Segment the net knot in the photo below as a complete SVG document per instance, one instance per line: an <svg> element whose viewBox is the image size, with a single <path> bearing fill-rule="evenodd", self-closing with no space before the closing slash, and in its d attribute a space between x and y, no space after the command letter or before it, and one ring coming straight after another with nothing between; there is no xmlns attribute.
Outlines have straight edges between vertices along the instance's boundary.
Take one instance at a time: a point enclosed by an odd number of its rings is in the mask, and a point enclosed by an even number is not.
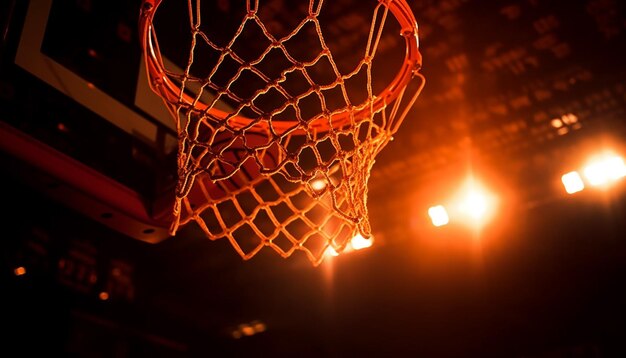
<svg viewBox="0 0 626 358"><path fill-rule="evenodd" d="M269 88L273 87L275 88L279 86L280 84L280 78L276 78L268 82L267 88L268 87Z"/></svg>

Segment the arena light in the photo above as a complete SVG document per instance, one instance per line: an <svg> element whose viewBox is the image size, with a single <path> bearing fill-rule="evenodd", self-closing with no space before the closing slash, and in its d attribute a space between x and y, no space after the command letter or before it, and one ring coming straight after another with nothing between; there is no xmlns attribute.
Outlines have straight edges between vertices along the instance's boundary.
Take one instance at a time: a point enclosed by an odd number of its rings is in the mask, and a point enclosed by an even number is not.
<svg viewBox="0 0 626 358"><path fill-rule="evenodd" d="M487 197L484 193L475 189L471 189L473 190L468 191L465 195L461 200L459 208L462 213L467 216L476 220L479 220L484 217L486 213L488 208Z"/></svg>
<svg viewBox="0 0 626 358"><path fill-rule="evenodd" d="M353 250L359 250L370 247L373 245L373 238L367 239L362 236L363 235L357 234L352 238L350 244Z"/></svg>
<svg viewBox="0 0 626 358"><path fill-rule="evenodd" d="M449 224L449 216L446 209L443 205L439 205L428 208L428 214L430 217L433 225L437 227L443 226Z"/></svg>
<svg viewBox="0 0 626 358"><path fill-rule="evenodd" d="M338 252L330 245L327 247L324 254L327 259L334 257L340 256L340 254L345 254L359 250L371 247L375 238L371 237L368 239L364 238L361 234L356 234L349 242L341 253Z"/></svg>
<svg viewBox="0 0 626 358"><path fill-rule="evenodd" d="M239 324L231 333L231 336L235 339L239 339L243 337L247 337L252 336L259 333L266 332L267 328L266 324L258 320L252 321L253 322Z"/></svg>
<svg viewBox="0 0 626 358"><path fill-rule="evenodd" d="M567 193L572 194L582 191L585 187L584 183L580 175L577 171L573 171L562 175L561 180Z"/></svg>
<svg viewBox="0 0 626 358"><path fill-rule="evenodd" d="M26 274L26 269L22 266L20 266L16 268L15 267L14 272L15 276L22 276Z"/></svg>
<svg viewBox="0 0 626 358"><path fill-rule="evenodd" d="M583 170L584 175L591 186L603 186L609 184L626 176L626 166L623 159L616 155L606 154L592 160Z"/></svg>
<svg viewBox="0 0 626 358"><path fill-rule="evenodd" d="M454 202L455 211L453 216L471 226L479 227L485 224L491 217L495 211L497 202L497 198L481 184L473 179L469 179L461 191L457 195Z"/></svg>
<svg viewBox="0 0 626 358"><path fill-rule="evenodd" d="M326 181L318 178L319 179L312 180L310 184L312 189L317 192L319 192L323 191L326 187Z"/></svg>
<svg viewBox="0 0 626 358"><path fill-rule="evenodd" d="M326 248L325 255L326 258L335 257L339 256L339 253L331 246L329 246Z"/></svg>
<svg viewBox="0 0 626 358"><path fill-rule="evenodd" d="M452 222L459 223L474 227L481 227L492 217L495 212L498 200L497 197L478 181L470 177L463 185L456 195L446 202L445 205L439 205L431 206L428 210L428 214L434 227L439 227L447 225Z"/></svg>

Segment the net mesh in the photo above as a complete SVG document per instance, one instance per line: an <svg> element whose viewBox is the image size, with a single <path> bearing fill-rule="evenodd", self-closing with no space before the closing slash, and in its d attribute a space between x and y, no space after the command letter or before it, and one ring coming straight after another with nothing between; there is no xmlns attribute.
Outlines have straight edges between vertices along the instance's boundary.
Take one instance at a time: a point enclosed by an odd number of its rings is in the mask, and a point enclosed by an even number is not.
<svg viewBox="0 0 626 358"><path fill-rule="evenodd" d="M330 251L340 253L350 246L351 239L357 235L372 238L367 207L367 182L376 156L390 140L421 91L424 79L417 71L421 63L414 53L400 65L410 74L396 77L395 82L377 96L372 87L372 65L393 1L381 1L374 7L366 44L362 57L351 70L342 72L325 40L319 18L324 1L310 1L304 17L290 32L281 37L274 36L259 15L259 1L247 1L244 18L227 44L218 44L203 30L200 1L188 0L188 9L191 38L186 67L179 72L164 69L152 19L155 2L145 2L147 63L154 91L163 97L175 121L179 137L178 160L178 181L171 234L175 234L180 225L195 221L211 240L226 238L244 259L249 259L264 247L270 247L285 258L297 251L303 251L314 264L319 264ZM239 53L237 49L245 30L254 26L266 47L253 59ZM316 48L307 61L292 54L287 43L306 31L307 36L316 38ZM195 74L197 50L199 46L207 47L216 53L216 60L202 76ZM356 103L346 83L360 76L364 78L363 95ZM321 84L314 73L321 63L328 64L331 80ZM401 31L407 42L417 41L417 27ZM304 84L298 92L289 83L297 75ZM276 51L285 59L280 65L268 62ZM406 86L414 76L422 79L417 86ZM281 67L271 76L266 68ZM252 75L255 81L242 81Z"/></svg>

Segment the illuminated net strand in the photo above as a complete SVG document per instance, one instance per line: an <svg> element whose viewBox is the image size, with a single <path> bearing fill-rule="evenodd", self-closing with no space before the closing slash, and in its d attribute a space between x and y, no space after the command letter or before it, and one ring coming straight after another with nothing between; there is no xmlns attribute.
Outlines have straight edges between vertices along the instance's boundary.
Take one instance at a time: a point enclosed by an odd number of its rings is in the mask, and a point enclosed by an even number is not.
<svg viewBox="0 0 626 358"><path fill-rule="evenodd" d="M200 28L200 3L188 0L192 39L188 63L183 75L167 73L181 82L181 90L177 103L170 102L179 135L179 182L174 213L176 217L171 229L173 235L180 224L195 220L211 240L226 237L244 260L253 257L263 246L269 246L285 258L297 250L303 250L314 264L319 264L329 246L340 253L357 232L368 238L371 233L367 212L367 182L374 158L390 139L418 95L421 87L415 93L402 113L398 114L404 90L390 107L373 108L374 98L371 83L371 66L389 9L380 2L375 8L364 57L350 73L342 75L325 43L318 18L323 2L310 1L307 17L289 34L279 40L272 36L257 15L258 1L247 2L247 13L231 41L224 47L216 46ZM314 59L308 62L299 62L290 55L284 43L297 35L308 22L313 22L322 50ZM257 59L247 63L231 49L249 22L254 22L271 43ZM205 79L194 78L191 73L198 38L220 53L217 63ZM272 80L256 67L270 51L279 48L292 65L283 70L277 80ZM245 101L230 89L247 69L267 83ZM367 100L356 106L351 103L344 81L359 73L365 66L367 79ZM323 58L328 60L337 78L332 84L317 85L306 70L315 65ZM298 96L292 96L281 84L289 73L299 70L312 88ZM253 102L274 88L285 97L285 104L266 114ZM212 79L228 55L241 66L224 87L217 86ZM317 95L323 111L311 118L304 119L299 105L301 100L310 95ZM324 91L339 86L346 106L332 111L327 107ZM257 244L247 251L243 249L237 231L247 226L256 234ZM237 195L246 192L251 194L259 204L252 213L246 213ZM254 220L261 209L265 211L275 229L270 233L265 233ZM224 95L239 105L231 113L221 113L214 108ZM267 201L256 190L262 182L270 183L276 192L278 199ZM306 171L300 158L306 148L313 150L317 164ZM235 223L229 223L219 206L230 202L240 219ZM200 87L191 105L183 100L183 94L189 83L199 83ZM252 132L262 133L269 139L266 143L249 146L245 135ZM294 109L297 122L271 121L290 106ZM317 144L329 140L335 151L331 158L324 161ZM188 198L194 186L200 189L203 205L195 206ZM294 152L289 152L288 146L293 137L303 135L307 140ZM252 180L244 165L254 160L261 175ZM312 189L310 181L321 176L327 186L321 193ZM286 193L277 182L278 176L299 185ZM278 148L277 159L270 166L264 158L270 148ZM274 210L284 203L291 213L280 221ZM243 108L248 108L259 115L246 122L240 119ZM292 199L302 194L309 198L309 205L299 208ZM216 93L207 105L199 100L207 88ZM298 234L288 226L295 222L306 226L306 233ZM316 208L322 208L327 214L318 219L306 216ZM226 132L232 137L216 148L215 144L219 135ZM354 142L347 148L338 141L343 134ZM234 177L239 179L238 190L224 184ZM275 242L281 235L289 241L286 248ZM322 237L322 243L309 244L314 236ZM209 193L218 186L222 195L217 197ZM226 155L236 149L244 157ZM201 133L210 133L210 139L199 138ZM213 230L207 222L207 217L213 217ZM288 165L297 172L287 170ZM332 173L341 175L333 179Z"/></svg>
<svg viewBox="0 0 626 358"><path fill-rule="evenodd" d="M343 250L351 237L346 236L342 241L332 241L338 233L345 232L349 225L348 221L340 220L340 226L331 231L322 230L322 228L337 216L327 216L316 222L306 216L319 202L312 200L302 209L298 209L296 204L292 203L292 198L303 192L302 188L285 193L275 181L270 178L260 177L256 180L262 181L267 180L276 191L279 198L273 201L265 201L255 191L254 183L238 191L233 192L227 197L223 198L218 202L232 201L242 219L237 224L230 226L225 223L215 201L209 201L202 207L192 210L189 202L185 197L184 204L186 209L194 212L194 217L190 217L186 220L195 220L210 238L226 237L239 254L245 259L252 258L263 246L269 246L285 258L290 256L297 249L304 250L310 260L317 265L321 262L328 247L332 245L335 250L339 251ZM234 233L247 224L260 239L257 245L247 252L242 249ZM250 213L246 213L237 200L237 194L250 190L261 204ZM271 233L266 235L254 223L254 217L260 210L265 210L276 229ZM272 213L271 208L280 204L285 202L293 214L287 220L279 221ZM285 228L298 219L302 220L301 224L307 225L309 231L301 237L297 237ZM208 212L213 214L220 224L218 230L213 232L199 214ZM305 246L309 238L316 234L320 234L326 244L318 245L317 250L313 250ZM291 244L287 249L273 242L282 232ZM200 186L207 192L204 182L200 182ZM329 212L330 207L326 204ZM353 232L350 227L349 232Z"/></svg>

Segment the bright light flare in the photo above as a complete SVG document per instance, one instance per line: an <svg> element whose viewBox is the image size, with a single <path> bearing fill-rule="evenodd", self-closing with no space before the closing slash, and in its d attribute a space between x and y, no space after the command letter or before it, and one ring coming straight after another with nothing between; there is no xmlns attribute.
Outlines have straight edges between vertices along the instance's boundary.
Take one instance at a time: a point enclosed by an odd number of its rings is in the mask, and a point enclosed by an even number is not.
<svg viewBox="0 0 626 358"><path fill-rule="evenodd" d="M362 235L358 234L352 238L350 243L351 247L355 250L360 250L362 249L371 247L373 244L373 238L365 239Z"/></svg>
<svg viewBox="0 0 626 358"><path fill-rule="evenodd" d="M373 244L374 239L371 237L368 239L364 238L361 234L356 234L349 242L341 253L342 254L350 253L351 252L360 250L371 247ZM335 257L341 255L332 246L328 246L325 251L325 257L330 258Z"/></svg>
<svg viewBox="0 0 626 358"><path fill-rule="evenodd" d="M475 189L471 189L465 196L462 200L460 204L460 210L466 215L476 220L479 220L483 218L487 212L488 206L488 199L486 195L482 192Z"/></svg>
<svg viewBox="0 0 626 358"><path fill-rule="evenodd" d="M473 226L481 226L487 222L494 212L497 203L496 197L481 185L471 180L469 180L465 187L460 193L455 201L456 203L456 210L453 216L458 217Z"/></svg>
<svg viewBox="0 0 626 358"><path fill-rule="evenodd" d="M567 193L572 194L582 191L585 187L584 183L581 177L578 172L574 171L562 175L561 180Z"/></svg>
<svg viewBox="0 0 626 358"><path fill-rule="evenodd" d="M325 256L328 257L335 257L339 256L339 254L332 246L328 246L326 250L325 251Z"/></svg>
<svg viewBox="0 0 626 358"><path fill-rule="evenodd" d="M449 224L449 216L446 209L443 205L439 205L428 208L428 214L430 217L433 225L437 227L443 226Z"/></svg>
<svg viewBox="0 0 626 358"><path fill-rule="evenodd" d="M327 184L325 180L323 179L315 179L310 182L310 184L312 189L317 192L321 192L322 191L326 188Z"/></svg>
<svg viewBox="0 0 626 358"><path fill-rule="evenodd" d="M626 176L626 166L622 157L614 155L606 155L596 159L586 166L583 171L586 178L590 185L595 186L603 186Z"/></svg>

